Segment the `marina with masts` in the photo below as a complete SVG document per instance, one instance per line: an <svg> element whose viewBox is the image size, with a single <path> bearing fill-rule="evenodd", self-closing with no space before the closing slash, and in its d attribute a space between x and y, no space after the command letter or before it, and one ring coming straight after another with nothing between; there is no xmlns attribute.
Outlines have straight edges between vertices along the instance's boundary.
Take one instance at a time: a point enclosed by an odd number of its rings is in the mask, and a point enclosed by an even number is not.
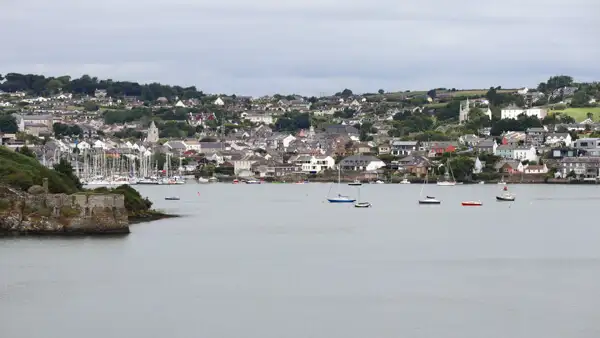
<svg viewBox="0 0 600 338"><path fill-rule="evenodd" d="M152 185L175 184L185 184L185 180L183 175L184 169L182 165L183 158L179 157L179 164L178 168L172 168L173 154L169 153L161 154L164 158L161 169L159 164L158 154L146 149L137 150L135 149L122 151L118 150L109 150L92 148L80 150L75 152L62 152L58 149L55 150L51 161L47 161L44 156L43 161L47 167L54 163L58 163L61 159L65 159L72 164L74 171L84 186L110 186L142 184Z"/></svg>

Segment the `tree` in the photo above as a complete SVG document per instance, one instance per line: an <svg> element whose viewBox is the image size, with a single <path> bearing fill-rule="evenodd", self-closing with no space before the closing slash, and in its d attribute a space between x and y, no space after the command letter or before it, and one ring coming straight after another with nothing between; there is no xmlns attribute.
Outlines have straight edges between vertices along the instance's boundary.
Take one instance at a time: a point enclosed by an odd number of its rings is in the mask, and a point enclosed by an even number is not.
<svg viewBox="0 0 600 338"><path fill-rule="evenodd" d="M16 122L16 118L13 116L9 114L0 114L0 132L7 133L17 133L18 131L18 126Z"/></svg>
<svg viewBox="0 0 600 338"><path fill-rule="evenodd" d="M20 148L19 150L19 147L17 152L18 152L24 155L32 158L37 159L37 157L35 153L28 147L25 145Z"/></svg>
<svg viewBox="0 0 600 338"><path fill-rule="evenodd" d="M347 88L343 90L340 94L341 97L346 98L347 98L353 95L353 93L349 88L348 90Z"/></svg>
<svg viewBox="0 0 600 338"><path fill-rule="evenodd" d="M308 113L301 113L292 111L294 112L286 112L283 116L279 117L274 126L276 131L282 131L293 132L297 131L301 129L308 129L310 126L310 117Z"/></svg>
<svg viewBox="0 0 600 338"><path fill-rule="evenodd" d="M386 92L382 89L379 89L378 92L381 96L382 95Z"/></svg>
<svg viewBox="0 0 600 338"><path fill-rule="evenodd" d="M60 91L64 84L59 80L57 79L52 79L46 83L46 87L49 93L54 94L58 93Z"/></svg>
<svg viewBox="0 0 600 338"><path fill-rule="evenodd" d="M99 110L99 105L96 103L92 101L88 101L84 102L83 106L86 112L87 111L95 111Z"/></svg>
<svg viewBox="0 0 600 338"><path fill-rule="evenodd" d="M62 174L68 178L73 182L74 182L77 188L80 189L82 188L82 185L79 179L75 174L72 166L68 161L63 158L61 158L59 163L53 166L54 170Z"/></svg>
<svg viewBox="0 0 600 338"><path fill-rule="evenodd" d="M433 99L437 98L436 97L436 89L431 89L433 90L429 90L427 93L427 97L428 96Z"/></svg>

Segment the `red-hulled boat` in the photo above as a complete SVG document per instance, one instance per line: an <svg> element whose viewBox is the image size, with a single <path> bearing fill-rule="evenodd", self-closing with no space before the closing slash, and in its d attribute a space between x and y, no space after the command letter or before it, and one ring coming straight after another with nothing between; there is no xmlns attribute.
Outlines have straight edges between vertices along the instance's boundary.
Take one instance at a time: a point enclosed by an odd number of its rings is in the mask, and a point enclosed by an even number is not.
<svg viewBox="0 0 600 338"><path fill-rule="evenodd" d="M482 203L479 201L465 201L461 203L463 207L464 206L482 206Z"/></svg>

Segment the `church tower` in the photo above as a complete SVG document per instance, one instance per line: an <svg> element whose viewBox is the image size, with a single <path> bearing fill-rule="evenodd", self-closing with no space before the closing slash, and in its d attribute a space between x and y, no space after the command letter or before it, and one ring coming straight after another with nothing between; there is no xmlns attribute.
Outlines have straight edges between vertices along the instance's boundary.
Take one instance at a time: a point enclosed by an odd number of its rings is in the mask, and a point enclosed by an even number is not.
<svg viewBox="0 0 600 338"><path fill-rule="evenodd" d="M154 121L152 121L148 130L147 137L147 142L154 144L158 142L159 138L159 133L158 129L155 124Z"/></svg>

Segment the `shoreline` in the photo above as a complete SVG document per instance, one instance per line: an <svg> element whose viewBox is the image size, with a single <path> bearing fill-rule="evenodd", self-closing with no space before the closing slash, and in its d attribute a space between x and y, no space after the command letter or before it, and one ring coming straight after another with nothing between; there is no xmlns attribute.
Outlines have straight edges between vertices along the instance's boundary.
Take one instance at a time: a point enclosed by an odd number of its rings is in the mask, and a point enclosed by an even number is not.
<svg viewBox="0 0 600 338"><path fill-rule="evenodd" d="M44 230L22 231L0 230L0 238L15 237L98 237L107 238L124 237L131 234L130 226L145 223L147 223L163 219L183 217L181 215L169 214L163 213L159 211L153 211L141 216L132 216L128 221L128 225L122 228L105 230L97 229L99 230L91 229L58 231Z"/></svg>
<svg viewBox="0 0 600 338"><path fill-rule="evenodd" d="M132 216L128 217L129 226L143 223L147 223L156 221L164 219L177 218L182 217L182 215L171 214L163 213L159 211L152 211L144 215Z"/></svg>

